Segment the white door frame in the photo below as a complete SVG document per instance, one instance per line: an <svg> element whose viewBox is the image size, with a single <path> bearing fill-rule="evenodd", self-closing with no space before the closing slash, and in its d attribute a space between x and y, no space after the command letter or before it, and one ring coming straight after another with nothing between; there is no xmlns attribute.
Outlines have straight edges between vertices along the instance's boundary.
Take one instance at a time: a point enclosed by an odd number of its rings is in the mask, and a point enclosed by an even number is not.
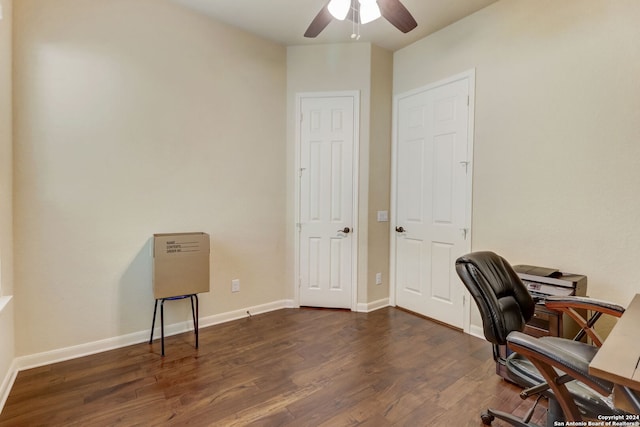
<svg viewBox="0 0 640 427"><path fill-rule="evenodd" d="M294 197L294 260L294 307L300 307L300 225L300 205L301 201L300 170L301 161L300 157L301 135L302 99L307 98L336 97L352 97L354 109L354 135L352 175L353 182L352 231L351 235L352 241L352 287L351 310L355 312L357 308L358 282L358 265L359 225L358 221L359 181L359 148L360 142L359 138L360 118L360 91L317 92L309 92L295 93L295 129L294 174L295 178Z"/></svg>
<svg viewBox="0 0 640 427"><path fill-rule="evenodd" d="M395 253L396 249L395 228L397 219L396 188L397 183L398 109L400 99L410 96L464 79L468 79L469 84L468 137L468 165L465 226L468 230L470 238L466 240L467 244L466 251L471 252L472 228L472 207L473 159L473 153L475 89L475 68L406 92L394 96L392 134L391 193L390 234L390 291L389 300L391 306L396 306L396 276ZM465 287L463 310L463 329L465 333L470 333L471 302L469 294Z"/></svg>

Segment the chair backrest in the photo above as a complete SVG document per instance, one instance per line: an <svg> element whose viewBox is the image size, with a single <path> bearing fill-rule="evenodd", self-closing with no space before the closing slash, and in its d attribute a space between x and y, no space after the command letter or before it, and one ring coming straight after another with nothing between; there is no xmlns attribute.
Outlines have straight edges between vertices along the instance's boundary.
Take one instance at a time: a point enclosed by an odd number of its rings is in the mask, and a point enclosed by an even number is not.
<svg viewBox="0 0 640 427"><path fill-rule="evenodd" d="M533 315L535 308L535 303L527 289L509 263L502 257L492 252L474 252L461 257L456 260L456 270L460 278L475 300L482 317L484 334L487 340L495 344L501 345L506 344L506 336L513 331L522 331Z"/></svg>

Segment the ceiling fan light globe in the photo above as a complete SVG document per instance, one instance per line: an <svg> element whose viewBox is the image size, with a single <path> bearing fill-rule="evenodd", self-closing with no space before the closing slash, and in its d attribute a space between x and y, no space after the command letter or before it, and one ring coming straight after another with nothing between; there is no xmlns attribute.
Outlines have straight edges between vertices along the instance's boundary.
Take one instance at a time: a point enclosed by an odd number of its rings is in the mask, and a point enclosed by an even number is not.
<svg viewBox="0 0 640 427"><path fill-rule="evenodd" d="M344 20L348 13L351 6L351 0L331 0L327 7L332 16L336 19L340 20Z"/></svg>
<svg viewBox="0 0 640 427"><path fill-rule="evenodd" d="M381 17L381 13L378 5L376 0L359 0L360 6L360 24L366 24L375 20Z"/></svg>

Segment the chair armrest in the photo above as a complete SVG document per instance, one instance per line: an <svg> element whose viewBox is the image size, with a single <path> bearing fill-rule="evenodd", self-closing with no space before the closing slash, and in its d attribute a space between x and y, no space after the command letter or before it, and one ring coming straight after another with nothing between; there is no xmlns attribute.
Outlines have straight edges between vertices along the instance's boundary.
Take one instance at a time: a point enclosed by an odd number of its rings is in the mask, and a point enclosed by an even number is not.
<svg viewBox="0 0 640 427"><path fill-rule="evenodd" d="M606 396L610 394L614 385L606 380L589 375L588 370L589 363L582 357L573 354L569 351L556 345L556 342L547 342L543 339L539 339L517 331L509 334L507 340L510 348L520 354L528 358L537 367L537 362L541 362L567 374L571 377L586 384L598 392Z"/></svg>
<svg viewBox="0 0 640 427"><path fill-rule="evenodd" d="M564 308L585 309L599 312L617 317L621 317L625 310L622 306L606 301L591 298L576 296L560 297L562 296L549 296L544 300L545 306L551 309L559 311L565 311Z"/></svg>
<svg viewBox="0 0 640 427"><path fill-rule="evenodd" d="M581 338L585 332L590 337L595 345L599 347L602 346L602 339L593 328L593 327L602 314L610 315L617 318L621 317L625 310L624 308L616 304L591 298L575 296L562 297L558 296L549 296L544 301L545 306L552 310L562 312L568 315L578 324L582 331L576 338ZM575 310L588 310L595 313L587 320Z"/></svg>

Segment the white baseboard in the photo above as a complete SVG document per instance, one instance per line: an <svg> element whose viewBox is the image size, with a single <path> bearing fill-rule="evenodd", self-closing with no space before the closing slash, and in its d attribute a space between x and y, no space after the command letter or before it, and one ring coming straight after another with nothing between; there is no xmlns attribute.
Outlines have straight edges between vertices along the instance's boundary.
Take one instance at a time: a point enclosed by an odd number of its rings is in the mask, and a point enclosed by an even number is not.
<svg viewBox="0 0 640 427"><path fill-rule="evenodd" d="M0 314L3 310L5 306L6 307L9 303L11 301L12 297L11 295L7 296L0 296Z"/></svg>
<svg viewBox="0 0 640 427"><path fill-rule="evenodd" d="M356 309L357 312L363 312L367 313L389 306L389 298L385 298L379 300L368 303L358 303Z"/></svg>
<svg viewBox="0 0 640 427"><path fill-rule="evenodd" d="M261 305L220 314L206 317L199 320L199 327L205 327L228 322L239 319L255 315L286 308L294 308L294 300L283 300Z"/></svg>
<svg viewBox="0 0 640 427"><path fill-rule="evenodd" d="M0 413L4 406L17 375L17 371L15 359L14 344L13 345L14 333L13 329L14 327L13 315L14 310L11 304L12 296L0 296L0 322L2 326L2 334L6 333L10 336L3 337L3 342L6 342L7 348L2 349L2 369L8 368L5 373L0 373L5 378L0 378Z"/></svg>
<svg viewBox="0 0 640 427"><path fill-rule="evenodd" d="M9 395L11 389L14 383L18 373L17 364L14 359L5 377L0 385L0 412L2 411Z"/></svg>
<svg viewBox="0 0 640 427"><path fill-rule="evenodd" d="M476 325L470 325L469 332L469 334L476 337L481 339L486 340L482 326Z"/></svg>

